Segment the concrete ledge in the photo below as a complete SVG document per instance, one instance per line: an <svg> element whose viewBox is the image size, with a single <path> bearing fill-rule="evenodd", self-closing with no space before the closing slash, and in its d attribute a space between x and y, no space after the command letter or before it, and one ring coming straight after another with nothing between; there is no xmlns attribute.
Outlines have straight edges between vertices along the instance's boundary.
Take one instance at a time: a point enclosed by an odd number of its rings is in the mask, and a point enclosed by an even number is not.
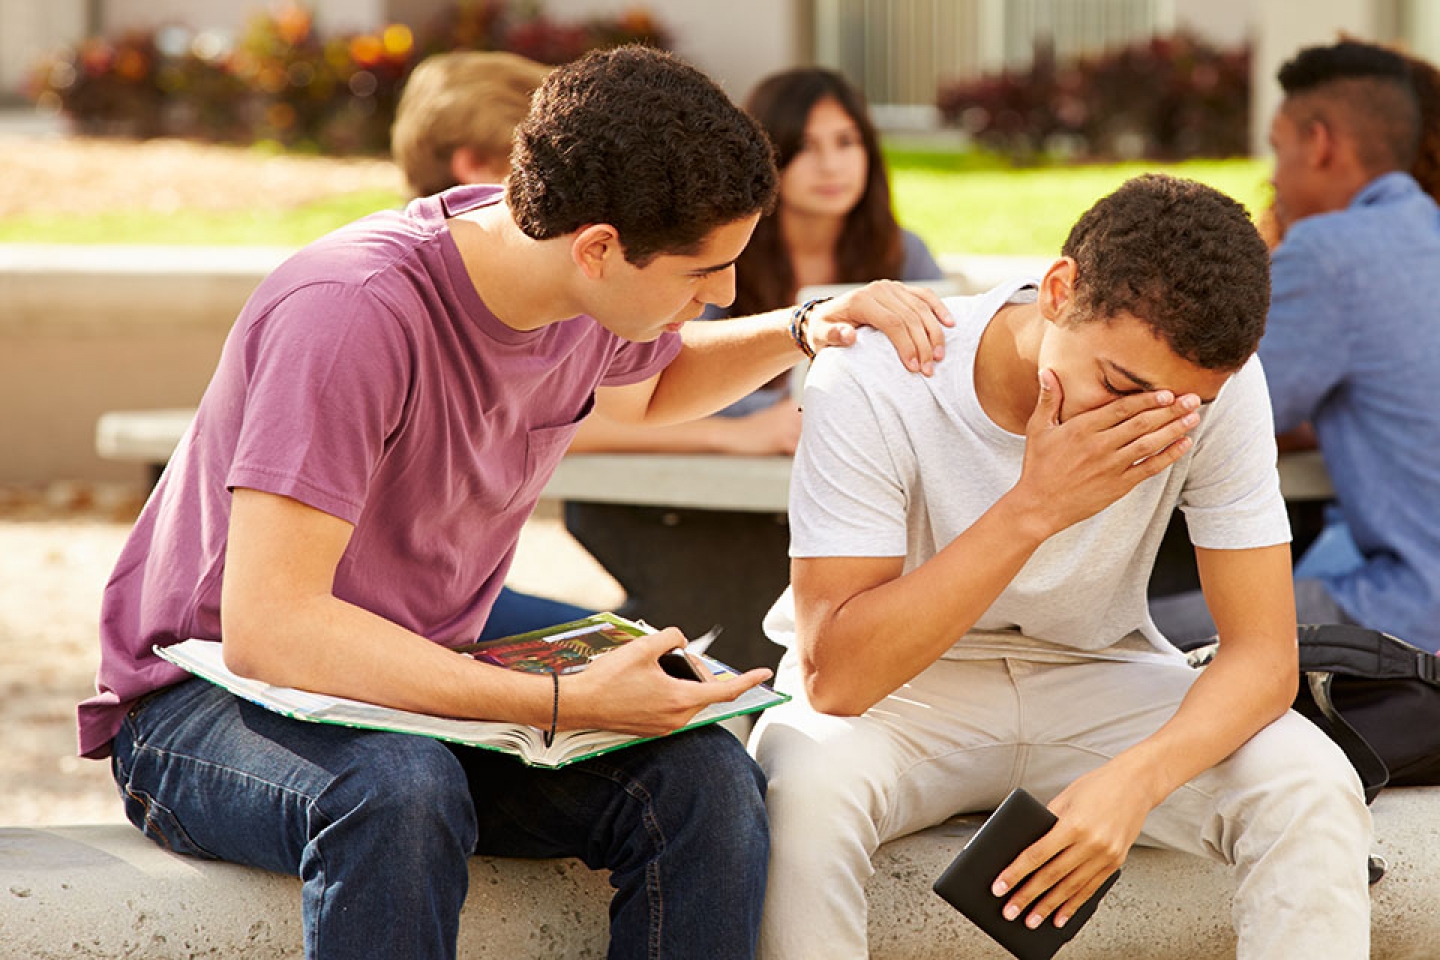
<svg viewBox="0 0 1440 960"><path fill-rule="evenodd" d="M1229 915L1234 886L1228 867L1195 857L1147 848L1132 849L1121 877L1091 921L1061 954L1064 960L1234 960L1236 948ZM981 818L960 818L885 846L875 860L877 872L869 887L871 957L910 960L952 960L957 957L1003 960L1009 956L929 891L929 886L977 827ZM1440 912L1435 906L1440 895L1440 787L1385 790L1373 806L1377 840L1374 849L1390 864L1386 876L1372 888L1372 960L1433 960L1440 952Z"/></svg>
<svg viewBox="0 0 1440 960"><path fill-rule="evenodd" d="M123 332L131 333L219 330L223 338L254 287L294 251L283 247L236 247L65 245L0 245L0 337L17 335L111 337Z"/></svg>
<svg viewBox="0 0 1440 960"><path fill-rule="evenodd" d="M0 409L25 412L10 418L0 470L0 482L30 484L62 479L139 482L145 472L140 465L103 460L94 452L94 423L107 410L195 405L209 380L230 327L256 284L291 252L278 247L209 248L156 246L0 245Z"/></svg>
<svg viewBox="0 0 1440 960"><path fill-rule="evenodd" d="M302 957L298 880L232 865L191 860L165 853L126 824L35 829L0 829L0 958L20 960L132 956L156 960L219 956L264 960ZM1218 960L1235 956L1228 911L1234 885L1225 867L1193 857L1137 848L1109 898L1065 953L1066 960L1110 960L1142 956L1150 960ZM602 957L605 952L606 906L611 892L604 877L576 862L474 858L471 869L471 890L461 923L460 954L470 960L512 960L529 957ZM955 957L1004 959L1007 955L930 892L930 884L969 838L980 818L961 818L882 847L870 885L872 957L876 960L950 960ZM1390 862L1389 874L1373 888L1374 960L1424 960L1435 956L1440 931L1440 787L1388 790L1375 803L1379 852Z"/></svg>

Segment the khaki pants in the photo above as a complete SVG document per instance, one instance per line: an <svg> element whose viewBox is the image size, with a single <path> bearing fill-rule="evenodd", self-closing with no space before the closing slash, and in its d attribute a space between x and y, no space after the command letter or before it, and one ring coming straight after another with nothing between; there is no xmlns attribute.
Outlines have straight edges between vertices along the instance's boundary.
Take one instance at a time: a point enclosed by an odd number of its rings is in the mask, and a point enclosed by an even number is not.
<svg viewBox="0 0 1440 960"><path fill-rule="evenodd" d="M1015 659L940 661L859 718L819 715L805 701L792 651L781 662L776 684L796 700L764 713L749 746L768 776L772 849L760 954L771 960L860 958L867 956L865 884L872 872L870 857L881 843L934 825L958 813L991 810L1017 785L1048 802L1068 784L1150 734L1170 718L1197 675L1181 658L1140 661L1089 660L1054 663ZM1357 776L1339 748L1305 719L1291 711L1264 729L1223 762L1181 787L1147 817L1140 843L1188 852L1235 865L1238 883L1232 912L1242 960L1361 960L1369 955L1369 899L1366 868L1372 828ZM916 878L915 897L929 896L927 878Z"/></svg>

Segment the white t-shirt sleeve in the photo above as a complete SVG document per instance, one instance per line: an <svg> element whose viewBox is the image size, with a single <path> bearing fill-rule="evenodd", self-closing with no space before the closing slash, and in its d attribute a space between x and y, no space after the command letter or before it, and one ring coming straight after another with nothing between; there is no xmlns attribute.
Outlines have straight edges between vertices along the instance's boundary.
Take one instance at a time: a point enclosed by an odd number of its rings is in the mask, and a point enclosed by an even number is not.
<svg viewBox="0 0 1440 960"><path fill-rule="evenodd" d="M907 543L906 463L913 461L900 420L879 407L863 383L867 376L889 376L889 371L865 361L863 345L822 351L807 377L803 403L803 429L794 462L790 489L791 557L827 557L850 556L879 557L905 556Z"/></svg>
<svg viewBox="0 0 1440 960"><path fill-rule="evenodd" d="M1253 357L1227 383L1201 423L1193 458L1179 503L1185 515L1191 541L1195 546L1213 549L1248 549L1290 542L1290 530L1284 502L1279 486L1273 420L1264 374L1258 357Z"/></svg>

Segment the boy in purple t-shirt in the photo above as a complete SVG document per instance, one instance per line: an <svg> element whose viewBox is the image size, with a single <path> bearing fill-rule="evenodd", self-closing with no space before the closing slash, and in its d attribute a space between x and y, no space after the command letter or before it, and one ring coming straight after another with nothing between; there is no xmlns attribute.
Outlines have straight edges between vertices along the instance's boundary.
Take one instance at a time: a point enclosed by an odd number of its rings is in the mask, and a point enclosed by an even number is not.
<svg viewBox="0 0 1440 960"><path fill-rule="evenodd" d="M769 673L699 684L668 678L656 658L685 639L672 629L614 651L585 672L554 681L488 666L447 649L478 635L511 560L520 528L581 419L595 406L621 421L665 423L706 414L749 392L819 346L849 344L859 323L882 328L912 371L939 360L943 306L928 293L880 283L792 318L785 312L679 330L707 306L733 298L733 264L775 193L776 175L765 135L704 76L662 52L623 47L554 71L518 134L507 188L462 188L351 224L305 248L261 284L238 319L197 415L123 551L103 600L98 694L80 706L80 752L111 760L131 821L166 848L300 875L307 957L454 957L469 855L574 856L612 872L611 955L746 957L754 951L768 852L763 779L736 739L714 726L654 741L557 771L535 771L508 757L412 736L301 723L265 711L171 667L151 649L191 637L221 639L232 670L268 682L444 715L659 735L678 728L706 704L731 699Z"/></svg>

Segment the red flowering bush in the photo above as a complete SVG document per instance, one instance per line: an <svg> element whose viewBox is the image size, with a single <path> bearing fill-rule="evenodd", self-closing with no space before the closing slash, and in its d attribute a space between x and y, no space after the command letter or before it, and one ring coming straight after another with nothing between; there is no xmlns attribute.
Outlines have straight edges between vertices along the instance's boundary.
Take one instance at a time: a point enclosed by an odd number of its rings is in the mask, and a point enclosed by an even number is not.
<svg viewBox="0 0 1440 960"><path fill-rule="evenodd" d="M592 49L639 42L666 48L669 35L643 11L571 24L556 22L528 2L519 14L504 0L472 0L447 9L416 36L408 25L390 23L374 33L319 36L309 10L291 3L252 20L238 39L172 25L150 33L132 33L115 39L93 38L48 56L32 74L28 92L39 104L63 111L83 134L139 137L172 136L243 142L273 140L291 148L336 154L385 152L401 85L425 54L458 49L505 49L551 64L565 63Z"/></svg>
<svg viewBox="0 0 1440 960"><path fill-rule="evenodd" d="M946 84L938 92L937 105L945 122L963 128L985 146L1025 163L1051 153L1078 159L1175 159L1234 156L1249 152L1250 49L1219 50L1187 34L1149 40L1100 55L1058 64L1049 45L1038 45L1031 68Z"/></svg>

